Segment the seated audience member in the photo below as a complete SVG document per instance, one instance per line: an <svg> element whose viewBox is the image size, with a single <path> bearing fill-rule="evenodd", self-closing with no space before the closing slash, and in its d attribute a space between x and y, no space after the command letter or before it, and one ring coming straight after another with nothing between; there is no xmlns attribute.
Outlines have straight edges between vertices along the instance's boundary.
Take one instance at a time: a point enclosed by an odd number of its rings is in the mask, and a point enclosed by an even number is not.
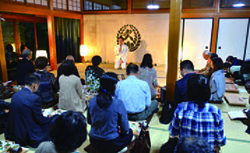
<svg viewBox="0 0 250 153"><path fill-rule="evenodd" d="M204 74L207 78L210 78L212 74L212 66L211 68L212 59L217 57L219 56L215 53L210 53L210 57L209 55L208 60L207 62L210 67L209 68L207 67L206 71L200 73L200 74Z"/></svg>
<svg viewBox="0 0 250 153"><path fill-rule="evenodd" d="M237 59L237 58L232 56L228 56L226 59L226 63L227 62L233 66L240 65L242 65L243 61L239 59Z"/></svg>
<svg viewBox="0 0 250 153"><path fill-rule="evenodd" d="M243 111L246 115L248 120L248 126L245 132L250 135L250 110L248 109L243 109Z"/></svg>
<svg viewBox="0 0 250 153"><path fill-rule="evenodd" d="M3 102L5 101L0 99L0 130L2 130L5 128L8 117L8 114L10 113L6 113L5 110L9 110L10 103L8 102ZM0 131L2 132L4 131Z"/></svg>
<svg viewBox="0 0 250 153"><path fill-rule="evenodd" d="M218 107L208 103L210 97L209 80L203 75L199 74L195 74L190 76L187 83L187 96L188 102L183 102L178 105L174 113L174 116L171 123L169 127L169 134L171 139L177 137L181 138L185 136L196 136L201 137L206 140L207 140L211 148L219 149L222 146L226 144L226 138L224 134L223 121L222 115L220 110Z"/></svg>
<svg viewBox="0 0 250 153"><path fill-rule="evenodd" d="M129 126L127 115L125 107L122 101L113 97L116 86L118 79L117 75L112 72L107 72L101 76L100 81L100 87L99 94L91 99L88 108L87 122L91 125L90 136L90 141L93 147L97 150L103 153L116 153L121 150L128 145L131 141L133 135L132 131Z"/></svg>
<svg viewBox="0 0 250 153"><path fill-rule="evenodd" d="M157 111L158 105L159 104L155 101L151 101L151 95L149 87L147 82L144 81L137 78L139 69L137 65L131 63L127 66L126 71L128 77L124 80L118 82L116 88L115 94L118 99L122 100L124 104L128 114L128 119L131 120L146 120L153 112Z"/></svg>
<svg viewBox="0 0 250 153"><path fill-rule="evenodd" d="M73 56L72 55L68 55L65 60L72 60L74 64L74 73L73 74L78 77L80 78L80 77L77 67L75 65L75 60ZM60 65L57 70L57 74L56 83L55 85L58 91L60 87L59 88L59 84L58 80L59 82L59 77L63 74L61 65ZM85 84L85 80L83 79L81 79L81 83L84 85Z"/></svg>
<svg viewBox="0 0 250 153"><path fill-rule="evenodd" d="M14 51L13 46L11 44L7 44L5 48L5 52L6 64L7 68L10 69L15 68L17 64L17 59L18 59L17 55Z"/></svg>
<svg viewBox="0 0 250 153"><path fill-rule="evenodd" d="M185 136L180 138L176 147L176 153L213 153L211 147L206 139L205 139L201 137L193 136Z"/></svg>
<svg viewBox="0 0 250 153"><path fill-rule="evenodd" d="M43 116L41 106L42 101L40 97L33 93L39 88L40 81L39 77L33 74L28 74L25 79L25 85L23 89L15 93L12 98L9 110L9 116L5 133L5 138L8 140L14 141L22 146L37 147L41 142L49 140L49 128L56 116L51 118Z"/></svg>
<svg viewBox="0 0 250 153"><path fill-rule="evenodd" d="M203 53L203 57L206 61L207 60L206 66L202 69L198 71L201 75L202 74L206 75L208 72L209 74L209 70L211 66L211 62L210 64L209 59L211 55L211 53L207 50L206 49Z"/></svg>
<svg viewBox="0 0 250 153"><path fill-rule="evenodd" d="M249 81L250 81L250 60L247 60L243 62L241 67L240 72L241 75L243 80L241 80L245 83Z"/></svg>
<svg viewBox="0 0 250 153"><path fill-rule="evenodd" d="M156 87L158 86L157 77L157 72L155 68L153 67L153 63L151 54L145 54L143 58L142 62L139 69L139 79L143 80L147 82L150 88L151 94L151 98L154 99L156 98L157 92Z"/></svg>
<svg viewBox="0 0 250 153"><path fill-rule="evenodd" d="M54 101L56 96L54 92L53 93L53 88L55 80L56 80L54 74L50 73L46 70L48 65L48 59L45 57L39 57L35 60L35 64L38 69L36 72L33 73L38 76L39 76L40 80L40 85L36 93L38 95L41 97L43 105L44 104L48 104Z"/></svg>
<svg viewBox="0 0 250 153"><path fill-rule="evenodd" d="M28 49L28 47L24 44L22 44L20 48L21 53L26 49Z"/></svg>
<svg viewBox="0 0 250 153"><path fill-rule="evenodd" d="M31 50L27 49L26 49L22 52L21 57L22 55L23 59L18 61L17 68L17 84L20 85L25 85L25 78L27 74L35 72L35 68L34 67L33 62L30 61L32 57L32 53Z"/></svg>
<svg viewBox="0 0 250 153"><path fill-rule="evenodd" d="M63 113L59 116L56 119L50 130L49 134L51 141L42 142L37 148L35 153L76 153L76 149L80 147L86 139L87 137L87 132L86 127L87 127L85 118L82 113L78 112L69 111Z"/></svg>
<svg viewBox="0 0 250 153"><path fill-rule="evenodd" d="M225 89L225 76L223 66L223 62L221 58L213 58L212 61L212 65L213 73L210 80L210 84L211 96L210 100L213 101L222 101L223 95L224 97Z"/></svg>
<svg viewBox="0 0 250 153"><path fill-rule="evenodd" d="M80 79L80 78L75 75L74 74L75 70L75 66L73 61L71 60L66 60L61 64L62 70L62 74L59 79L60 92L59 95L59 102L58 107L61 109L76 111L84 112L84 111L86 107L85 99L82 90L82 85Z"/></svg>
<svg viewBox="0 0 250 153"><path fill-rule="evenodd" d="M99 56L94 56L92 59L92 66L88 66L85 71L86 83L86 85L89 85L91 90L94 91L98 91L100 85L100 81L99 80L102 75L103 73L104 75L104 70L101 68L97 66L102 62L102 58Z"/></svg>
<svg viewBox="0 0 250 153"><path fill-rule="evenodd" d="M175 87L174 102L174 106L172 107L176 108L179 103L187 101L187 82L188 78L194 74L195 74L194 70L194 66L192 62L189 60L185 60L181 62L180 65L181 74L183 78L177 81L176 82Z"/></svg>

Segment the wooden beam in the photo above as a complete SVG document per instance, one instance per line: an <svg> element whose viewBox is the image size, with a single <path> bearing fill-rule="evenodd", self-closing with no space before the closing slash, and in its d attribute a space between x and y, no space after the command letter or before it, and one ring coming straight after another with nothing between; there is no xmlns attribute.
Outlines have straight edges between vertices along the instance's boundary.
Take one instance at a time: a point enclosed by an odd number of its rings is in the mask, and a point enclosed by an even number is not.
<svg viewBox="0 0 250 153"><path fill-rule="evenodd" d="M7 69L5 55L4 45L2 32L1 21L0 19L0 60L1 72L2 76L0 77L2 77L2 81L8 81Z"/></svg>
<svg viewBox="0 0 250 153"><path fill-rule="evenodd" d="M35 40L36 50L38 50L38 46L37 35L36 23L34 21L34 30Z"/></svg>
<svg viewBox="0 0 250 153"><path fill-rule="evenodd" d="M48 1L49 5L49 9L52 10L53 10L53 0L50 0Z"/></svg>
<svg viewBox="0 0 250 153"><path fill-rule="evenodd" d="M134 14L143 14L158 13L169 13L170 11L170 9L161 9L155 10L141 9L135 9L137 10L132 10L131 13Z"/></svg>
<svg viewBox="0 0 250 153"><path fill-rule="evenodd" d="M47 7L37 7L27 6L23 4L17 4L13 2L0 1L0 10L3 12L21 13L24 14L30 14L42 16L47 16L52 15L50 16L65 18L80 19L81 17L81 12L71 12L65 11L53 10L53 11L51 10ZM53 2L51 5L53 6Z"/></svg>
<svg viewBox="0 0 250 153"><path fill-rule="evenodd" d="M57 62L56 47L55 32L54 17L55 16L47 16L48 33L49 43L50 56L50 60L51 70L56 70L57 68Z"/></svg>
<svg viewBox="0 0 250 153"><path fill-rule="evenodd" d="M85 15L90 14L90 15L95 14L127 14L127 10L108 10L106 11L83 11L84 16Z"/></svg>
<svg viewBox="0 0 250 153"><path fill-rule="evenodd" d="M218 30L219 22L219 18L218 17L214 17L213 22L213 28L211 42L212 40L211 47L211 53L216 53L217 39Z"/></svg>
<svg viewBox="0 0 250 153"><path fill-rule="evenodd" d="M128 12L126 13L131 14L132 10L132 7L133 3L132 5L132 0L127 0L127 10Z"/></svg>
<svg viewBox="0 0 250 153"><path fill-rule="evenodd" d="M178 59L179 49L180 30L182 6L182 0L171 0L170 3L170 16L169 25L168 52L168 61L166 86L166 100L174 101L174 98L175 83L177 79Z"/></svg>
<svg viewBox="0 0 250 153"><path fill-rule="evenodd" d="M6 20L11 19L16 20L18 22L36 22L43 23L47 23L47 22L46 18L42 18L33 16L22 15L16 14L3 13L1 14L3 19L4 17Z"/></svg>
<svg viewBox="0 0 250 153"><path fill-rule="evenodd" d="M80 20L80 44L83 45L84 43L84 16L82 16L82 18Z"/></svg>
<svg viewBox="0 0 250 153"><path fill-rule="evenodd" d="M18 34L17 23L15 20L13 23L14 34L15 46L17 55L20 55L21 54L20 49L19 39Z"/></svg>

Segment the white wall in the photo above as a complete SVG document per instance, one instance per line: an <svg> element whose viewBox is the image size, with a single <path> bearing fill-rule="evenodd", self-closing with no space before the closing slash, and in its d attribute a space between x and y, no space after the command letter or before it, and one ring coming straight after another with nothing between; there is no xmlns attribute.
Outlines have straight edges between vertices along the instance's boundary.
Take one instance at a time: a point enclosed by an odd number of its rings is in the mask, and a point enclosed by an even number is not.
<svg viewBox="0 0 250 153"><path fill-rule="evenodd" d="M142 58L145 53L151 53L153 57L154 63L161 64L165 64L166 60L168 45L168 40L169 18L169 14L163 13L165 14L133 14L111 15L88 15L84 16L84 44L87 46L89 51L87 57L86 55L86 60L91 60L92 56L99 55L103 58L103 62L109 62L113 63L115 57L113 53L114 47L116 44L116 38L118 30L124 25L131 24L135 26L139 31L141 35L141 44L139 48L134 52L129 52L128 62L132 62L141 63Z"/></svg>

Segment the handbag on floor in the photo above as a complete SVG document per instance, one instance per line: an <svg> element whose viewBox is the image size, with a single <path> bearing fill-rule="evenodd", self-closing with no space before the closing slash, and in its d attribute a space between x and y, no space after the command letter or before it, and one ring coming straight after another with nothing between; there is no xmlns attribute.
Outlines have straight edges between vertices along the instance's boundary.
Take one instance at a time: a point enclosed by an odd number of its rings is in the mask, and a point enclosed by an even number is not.
<svg viewBox="0 0 250 153"><path fill-rule="evenodd" d="M162 114L160 118L160 123L165 124L169 124L172 120L175 109L174 108L170 108L169 105L170 105L170 101L165 101L163 104Z"/></svg>
<svg viewBox="0 0 250 153"><path fill-rule="evenodd" d="M130 153L150 153L151 145L150 137L149 132L147 129L148 129L148 126L144 127L145 126L141 126L141 131L139 136L140 137L136 139L135 142L134 146L131 150Z"/></svg>

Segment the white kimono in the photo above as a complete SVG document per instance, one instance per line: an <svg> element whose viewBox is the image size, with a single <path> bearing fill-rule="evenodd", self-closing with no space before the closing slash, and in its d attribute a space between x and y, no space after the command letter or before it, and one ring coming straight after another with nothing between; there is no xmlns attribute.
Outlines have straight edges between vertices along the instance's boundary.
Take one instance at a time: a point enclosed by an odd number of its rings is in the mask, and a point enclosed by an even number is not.
<svg viewBox="0 0 250 153"><path fill-rule="evenodd" d="M123 44L120 53L119 51L120 45L116 45L114 49L115 57L116 55L115 62L115 67L114 67L115 69L119 68L121 59L123 62L121 65L121 68L124 69L126 68L126 65L128 53L129 51L128 46Z"/></svg>

